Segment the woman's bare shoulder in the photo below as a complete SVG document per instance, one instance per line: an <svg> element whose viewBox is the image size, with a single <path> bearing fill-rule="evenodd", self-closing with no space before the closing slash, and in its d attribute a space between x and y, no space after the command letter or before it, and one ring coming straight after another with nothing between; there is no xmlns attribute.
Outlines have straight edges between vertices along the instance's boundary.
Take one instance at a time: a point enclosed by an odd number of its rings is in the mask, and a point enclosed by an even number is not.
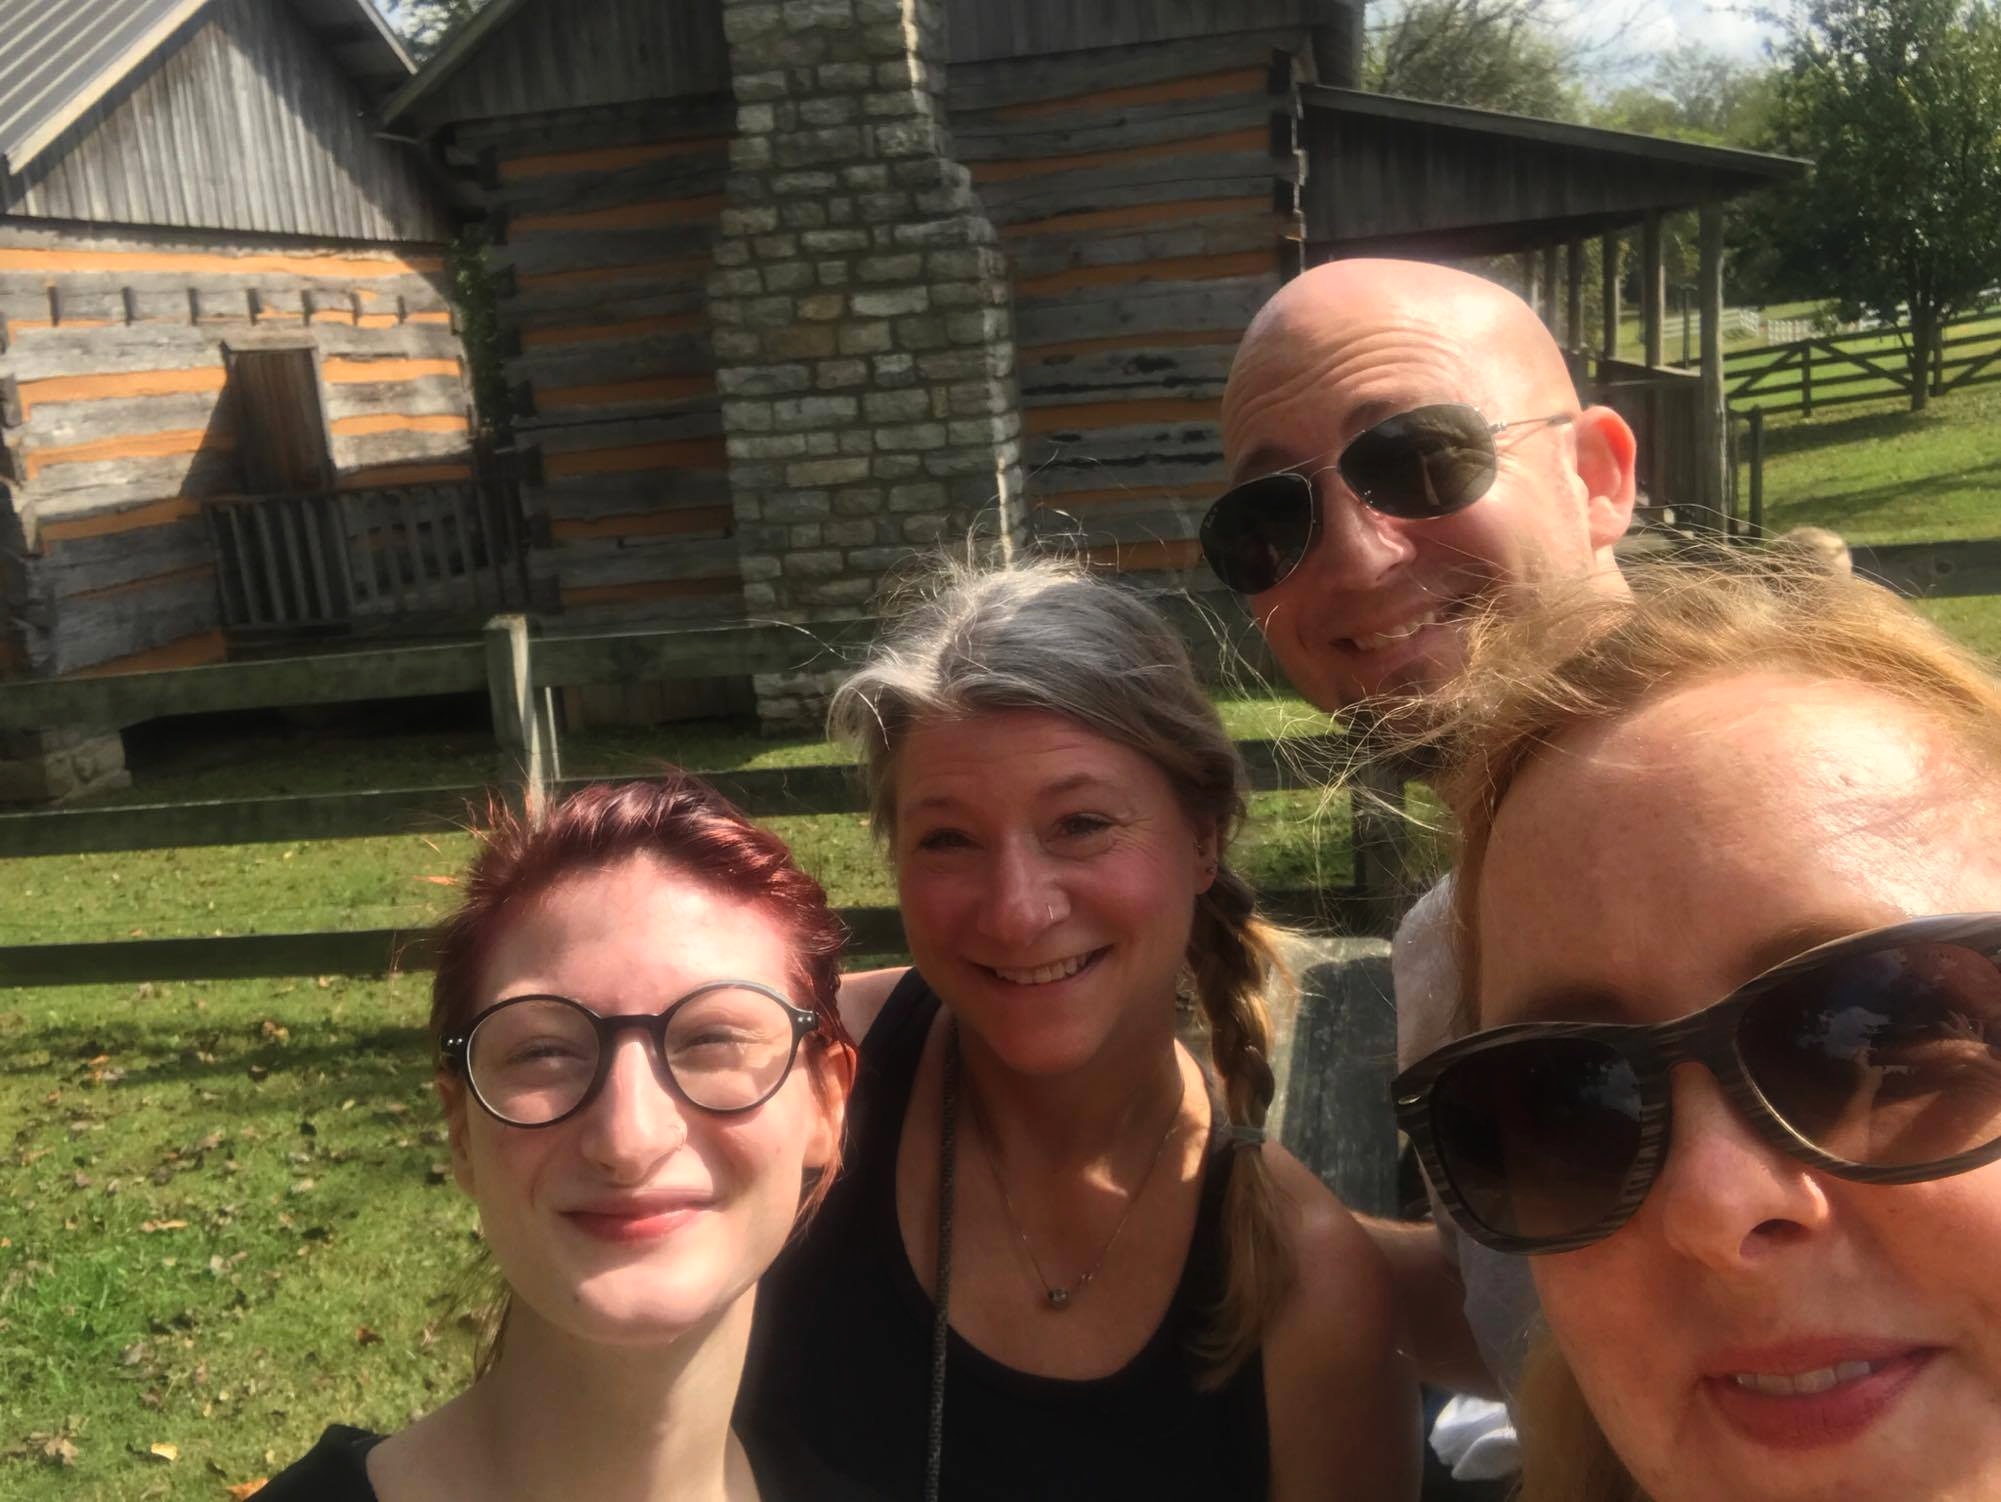
<svg viewBox="0 0 2001 1502"><path fill-rule="evenodd" d="M1281 1146L1266 1144L1261 1150L1266 1168L1284 1200L1288 1202L1294 1255L1299 1275L1294 1298L1306 1305L1333 1304L1343 1321L1379 1313L1386 1319L1393 1313L1393 1296L1387 1261L1357 1220L1312 1171ZM1300 1314L1319 1312L1302 1306Z"/></svg>
<svg viewBox="0 0 2001 1502"><path fill-rule="evenodd" d="M1295 1280L1263 1344L1272 1427L1275 1498L1324 1495L1337 1477L1346 1477L1353 1487L1335 1486L1346 1495L1391 1498L1414 1495L1420 1442L1415 1375L1399 1349L1397 1313L1389 1264L1362 1226L1311 1171L1280 1147L1262 1148L1267 1168L1289 1207Z"/></svg>
<svg viewBox="0 0 2001 1502"><path fill-rule="evenodd" d="M838 1004L842 1020L850 1036L858 1043L864 1038L897 985L909 971L910 967L904 966L843 974L838 995Z"/></svg>

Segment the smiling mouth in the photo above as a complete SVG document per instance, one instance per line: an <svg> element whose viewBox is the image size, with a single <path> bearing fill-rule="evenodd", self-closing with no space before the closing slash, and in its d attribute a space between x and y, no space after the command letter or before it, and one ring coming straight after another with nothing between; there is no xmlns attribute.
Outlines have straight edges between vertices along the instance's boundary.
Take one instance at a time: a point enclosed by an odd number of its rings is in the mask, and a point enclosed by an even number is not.
<svg viewBox="0 0 2001 1502"><path fill-rule="evenodd" d="M1452 602L1434 607L1403 624L1383 631L1340 639L1340 645L1357 654L1366 654L1381 651L1408 640L1427 628L1453 620L1463 613L1464 602Z"/></svg>
<svg viewBox="0 0 2001 1502"><path fill-rule="evenodd" d="M1037 986L1051 984L1070 978L1090 967L1108 951L1108 946L1036 967L1023 969L988 966L979 967L1002 981L1019 986Z"/></svg>
<svg viewBox="0 0 2001 1502"><path fill-rule="evenodd" d="M686 1201L649 1208L624 1208L566 1211L565 1218L576 1228L599 1240L615 1242L649 1241L669 1236L693 1220L707 1206L700 1202Z"/></svg>
<svg viewBox="0 0 2001 1502"><path fill-rule="evenodd" d="M1841 1385L1861 1380L1890 1365L1889 1361L1849 1360L1829 1366L1791 1374L1761 1373L1732 1373L1729 1380L1740 1389L1774 1397L1813 1396L1828 1392Z"/></svg>

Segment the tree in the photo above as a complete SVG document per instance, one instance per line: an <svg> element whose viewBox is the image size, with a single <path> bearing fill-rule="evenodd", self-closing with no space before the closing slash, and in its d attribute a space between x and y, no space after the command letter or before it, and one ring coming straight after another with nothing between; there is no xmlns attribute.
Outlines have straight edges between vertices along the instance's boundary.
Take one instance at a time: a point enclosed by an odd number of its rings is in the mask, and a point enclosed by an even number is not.
<svg viewBox="0 0 2001 1502"><path fill-rule="evenodd" d="M1913 411L1926 406L1928 365L1943 325L1974 304L2001 274L2001 15L1994 0L1804 0L1788 21L1775 131L1778 146L1817 163L1806 184L1783 198L1773 216L1780 276L1896 325L1908 322L1907 355Z"/></svg>
<svg viewBox="0 0 2001 1502"><path fill-rule="evenodd" d="M1769 137L1777 80L1774 71L1751 67L1698 44L1686 44L1658 58L1643 83L1630 85L1608 95L1595 113L1595 122L1609 127L1709 144L1750 147Z"/></svg>
<svg viewBox="0 0 2001 1502"><path fill-rule="evenodd" d="M375 0L377 6L402 37L414 55L421 60L432 53L450 30L482 8L487 0Z"/></svg>
<svg viewBox="0 0 2001 1502"><path fill-rule="evenodd" d="M1426 100L1555 118L1576 118L1582 104L1576 49L1560 37L1551 0L1410 0L1385 21L1369 29L1363 83L1372 90Z"/></svg>
<svg viewBox="0 0 2001 1502"><path fill-rule="evenodd" d="M1698 44L1687 44L1658 58L1642 80L1610 93L1593 112L1592 123L1610 128L1713 145L1754 148L1769 142L1778 80L1775 70L1743 64ZM1758 207L1755 197L1725 205L1725 234L1732 251L1726 262L1727 290L1732 297L1756 297L1763 285L1759 273L1765 264L1756 253ZM1663 223L1663 258L1670 286L1689 286L1699 279L1698 216L1692 211L1668 215Z"/></svg>

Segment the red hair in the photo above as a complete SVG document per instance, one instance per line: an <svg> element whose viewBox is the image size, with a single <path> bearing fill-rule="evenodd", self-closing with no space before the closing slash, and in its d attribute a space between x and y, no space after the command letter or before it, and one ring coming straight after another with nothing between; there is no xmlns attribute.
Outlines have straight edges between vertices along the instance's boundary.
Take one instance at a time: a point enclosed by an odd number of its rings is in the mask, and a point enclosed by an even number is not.
<svg viewBox="0 0 2001 1502"><path fill-rule="evenodd" d="M838 1014L839 957L847 935L818 881L801 869L780 837L758 826L701 779L673 768L654 780L593 784L567 797L538 824L530 824L503 804L490 809L459 907L442 929L429 1023L433 1044L464 1026L480 1007L483 974L497 937L511 917L570 874L642 855L653 857L705 886L763 910L787 929L794 956L792 1001L821 1017L816 1039L824 1045L850 1044Z"/></svg>
<svg viewBox="0 0 2001 1502"><path fill-rule="evenodd" d="M824 1095L829 1054L854 1048L837 1011L839 958L847 936L820 883L800 867L781 838L757 825L704 781L680 769L671 769L650 780L589 785L560 802L540 823L531 823L496 799L478 835L480 846L464 882L462 903L442 928L429 1022L433 1046L468 1023L480 1007L485 970L497 939L515 915L570 875L641 856L652 857L691 880L766 912L787 931L793 956L792 1001L819 1016L819 1027L805 1039L810 1082ZM483 1375L498 1355L511 1299L505 1290L484 1315L474 1375ZM839 1143L831 1159L802 1186L801 1223L820 1202L838 1170Z"/></svg>

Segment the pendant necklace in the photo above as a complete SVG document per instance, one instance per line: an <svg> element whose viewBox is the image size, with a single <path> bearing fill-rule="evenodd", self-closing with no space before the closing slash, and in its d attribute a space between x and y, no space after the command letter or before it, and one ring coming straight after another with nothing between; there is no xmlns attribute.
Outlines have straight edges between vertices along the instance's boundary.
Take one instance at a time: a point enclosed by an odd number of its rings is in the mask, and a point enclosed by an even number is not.
<svg viewBox="0 0 2001 1502"><path fill-rule="evenodd" d="M1048 1309L1063 1312L1094 1281L1129 1221L1178 1125L1186 1088L1177 1068L1177 1078L1181 1086L1174 1109L1140 1179L1132 1191L1116 1225L1094 1259L1067 1287L1052 1281L1043 1270L1030 1237L1013 1204L992 1146L992 1132L976 1100L968 1096L975 1138L1013 1230L1019 1248Z"/></svg>

